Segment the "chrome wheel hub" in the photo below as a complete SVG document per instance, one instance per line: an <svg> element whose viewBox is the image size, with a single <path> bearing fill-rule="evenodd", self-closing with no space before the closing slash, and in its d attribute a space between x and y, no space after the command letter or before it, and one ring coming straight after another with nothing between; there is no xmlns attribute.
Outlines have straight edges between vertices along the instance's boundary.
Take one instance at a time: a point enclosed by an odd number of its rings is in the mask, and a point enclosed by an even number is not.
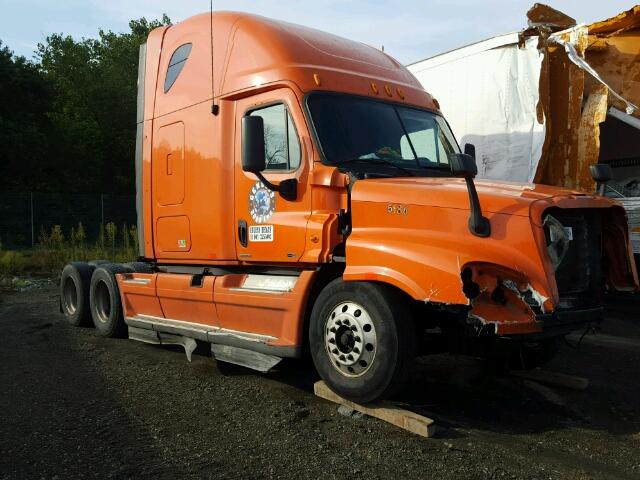
<svg viewBox="0 0 640 480"><path fill-rule="evenodd" d="M75 282L72 277L67 277L64 282L63 286L62 301L64 311L68 315L74 315L77 309L78 305L78 299L76 286Z"/></svg>
<svg viewBox="0 0 640 480"><path fill-rule="evenodd" d="M373 363L377 348L375 327L367 311L359 304L352 302L342 302L333 309L327 318L325 324L325 345L328 356L336 369L346 376L359 376L365 373Z"/></svg>
<svg viewBox="0 0 640 480"><path fill-rule="evenodd" d="M95 312L97 316L99 321L103 323L108 323L111 310L111 301L108 287L104 281L99 281L96 286L95 291Z"/></svg>

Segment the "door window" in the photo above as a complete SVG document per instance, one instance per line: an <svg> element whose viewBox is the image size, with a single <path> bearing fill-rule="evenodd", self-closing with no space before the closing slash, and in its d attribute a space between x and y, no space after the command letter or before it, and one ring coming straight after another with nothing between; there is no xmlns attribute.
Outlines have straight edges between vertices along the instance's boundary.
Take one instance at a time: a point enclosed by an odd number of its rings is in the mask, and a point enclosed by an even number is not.
<svg viewBox="0 0 640 480"><path fill-rule="evenodd" d="M280 103L251 111L249 115L262 117L264 122L264 128L266 171L290 171L295 170L299 167L301 158L300 145L293 121L285 105Z"/></svg>

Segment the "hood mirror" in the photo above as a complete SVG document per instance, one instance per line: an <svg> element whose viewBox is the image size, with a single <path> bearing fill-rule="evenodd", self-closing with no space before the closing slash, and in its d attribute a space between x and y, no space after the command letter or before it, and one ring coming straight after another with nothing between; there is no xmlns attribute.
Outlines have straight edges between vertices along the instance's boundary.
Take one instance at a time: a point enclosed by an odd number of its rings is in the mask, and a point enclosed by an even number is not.
<svg viewBox="0 0 640 480"><path fill-rule="evenodd" d="M469 196L470 208L470 216L468 222L468 227L471 233L480 237L488 237L491 232L491 226L489 220L483 216L478 195L475 187L474 178L477 174L477 166L475 160L475 147L470 144L465 144L465 153L457 153L449 155L449 164L453 175L457 177L461 177L465 179Z"/></svg>
<svg viewBox="0 0 640 480"><path fill-rule="evenodd" d="M464 146L464 153L470 156L475 160L476 158L476 154L475 145L470 143L466 143Z"/></svg>
<svg viewBox="0 0 640 480"><path fill-rule="evenodd" d="M477 174L477 166L474 157L466 153L457 153L449 155L449 162L453 175L457 177L468 178L466 177L474 178Z"/></svg>
<svg viewBox="0 0 640 480"><path fill-rule="evenodd" d="M597 190L598 195L604 195L605 193L606 183L610 181L612 177L612 170L610 164L596 164L590 166L590 172L594 181L597 183Z"/></svg>
<svg viewBox="0 0 640 480"><path fill-rule="evenodd" d="M590 166L590 172L594 180L598 183L606 183L611 180L612 176L612 170L610 164L596 164Z"/></svg>

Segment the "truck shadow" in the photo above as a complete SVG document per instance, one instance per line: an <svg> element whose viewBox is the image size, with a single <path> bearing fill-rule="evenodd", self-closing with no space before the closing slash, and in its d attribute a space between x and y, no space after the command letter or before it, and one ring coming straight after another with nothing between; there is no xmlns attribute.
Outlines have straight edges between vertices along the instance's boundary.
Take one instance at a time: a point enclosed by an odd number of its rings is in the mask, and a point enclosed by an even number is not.
<svg viewBox="0 0 640 480"><path fill-rule="evenodd" d="M465 437L479 431L507 434L530 434L578 428L605 431L614 435L634 434L640 431L640 385L632 383L634 366L640 359L637 353L634 359L628 358L630 354L589 347L577 351L566 348L548 365L547 370L585 377L590 381L589 387L582 391L558 387L547 387L536 382L498 373L482 360L470 357L450 355L434 355L418 358L408 387L391 399L390 403L434 419L439 427L438 438ZM288 361L279 365L277 371L264 375L266 379L287 384L313 395L313 385L319 378L312 364L298 361Z"/></svg>

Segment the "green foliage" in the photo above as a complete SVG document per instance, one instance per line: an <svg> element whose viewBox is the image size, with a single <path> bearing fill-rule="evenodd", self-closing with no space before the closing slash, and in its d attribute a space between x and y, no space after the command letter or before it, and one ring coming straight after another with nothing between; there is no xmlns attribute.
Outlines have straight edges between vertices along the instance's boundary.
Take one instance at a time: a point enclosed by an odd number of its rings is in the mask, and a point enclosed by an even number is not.
<svg viewBox="0 0 640 480"><path fill-rule="evenodd" d="M43 162L49 151L49 142L52 135L52 127L45 113L50 108L53 91L52 87L40 70L38 65L31 62L20 56L14 57L13 52L0 41L0 144L2 148L2 156L0 160L0 191L19 188L38 189L46 182L52 181L48 175L51 171L51 166Z"/></svg>
<svg viewBox="0 0 640 480"><path fill-rule="evenodd" d="M28 275L47 275L58 274L67 262L74 261L87 261L99 259L104 259L118 263L133 261L137 255L137 230L135 226L129 226L125 223L122 227L122 241L117 240L117 230L115 224L109 222L102 231L103 238L102 245L99 239L95 244L87 243L83 225L79 223L76 227L72 228L67 238L59 225L53 226L49 232L41 228L37 246L33 249L21 251L0 251L0 278L9 276Z"/></svg>
<svg viewBox="0 0 640 480"><path fill-rule="evenodd" d="M27 262L23 254L19 252L9 250L0 252L0 278L11 275L15 275L14 271L15 272L22 272Z"/></svg>
<svg viewBox="0 0 640 480"><path fill-rule="evenodd" d="M105 227L108 245L112 252L116 251L115 250L115 244L117 232L117 228L115 224L113 222L109 222Z"/></svg>
<svg viewBox="0 0 640 480"><path fill-rule="evenodd" d="M97 37L77 40L61 33L51 34L37 49L37 64L16 56L0 42L0 143L3 147L3 157L0 161L0 190L29 190L59 192L85 192L134 193L134 154L138 50L152 29L171 22L165 14L161 20L149 21L144 18L131 21L127 34L100 30Z"/></svg>

